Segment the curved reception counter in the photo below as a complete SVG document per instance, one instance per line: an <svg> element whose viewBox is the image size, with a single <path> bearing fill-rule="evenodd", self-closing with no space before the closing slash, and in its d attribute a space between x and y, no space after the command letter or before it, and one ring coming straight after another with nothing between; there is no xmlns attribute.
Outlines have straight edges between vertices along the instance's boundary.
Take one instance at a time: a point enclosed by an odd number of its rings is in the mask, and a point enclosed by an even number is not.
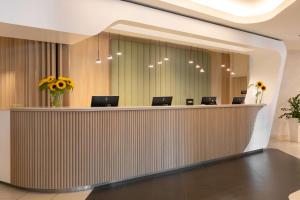
<svg viewBox="0 0 300 200"><path fill-rule="evenodd" d="M84 189L92 186L106 184L194 165L206 161L243 153L250 140L256 116L263 105L220 105L218 106L193 106L159 107L102 108L16 108L10 110L10 179L0 180L21 188L50 191Z"/></svg>

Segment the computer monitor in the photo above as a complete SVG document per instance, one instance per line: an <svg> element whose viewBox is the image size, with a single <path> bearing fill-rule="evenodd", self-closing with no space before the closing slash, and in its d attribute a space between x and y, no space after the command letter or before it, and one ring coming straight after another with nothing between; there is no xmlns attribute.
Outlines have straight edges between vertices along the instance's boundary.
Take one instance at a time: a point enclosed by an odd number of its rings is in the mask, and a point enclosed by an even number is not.
<svg viewBox="0 0 300 200"><path fill-rule="evenodd" d="M163 97L153 97L152 102L152 106L171 106L172 102L172 98L174 97L170 96L165 96Z"/></svg>
<svg viewBox="0 0 300 200"><path fill-rule="evenodd" d="M232 104L244 104L245 102L245 97L233 97Z"/></svg>
<svg viewBox="0 0 300 200"><path fill-rule="evenodd" d="M194 105L194 99L193 98L190 98L186 99L186 105Z"/></svg>
<svg viewBox="0 0 300 200"><path fill-rule="evenodd" d="M92 96L91 107L116 107L118 106L119 96Z"/></svg>
<svg viewBox="0 0 300 200"><path fill-rule="evenodd" d="M217 105L217 101L216 103L217 97L202 97L201 104L206 105Z"/></svg>

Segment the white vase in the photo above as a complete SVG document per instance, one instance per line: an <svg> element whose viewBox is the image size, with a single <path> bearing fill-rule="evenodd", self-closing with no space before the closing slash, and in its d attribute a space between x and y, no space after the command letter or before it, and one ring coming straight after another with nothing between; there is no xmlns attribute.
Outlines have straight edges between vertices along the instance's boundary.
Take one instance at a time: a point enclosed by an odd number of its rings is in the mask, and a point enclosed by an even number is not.
<svg viewBox="0 0 300 200"><path fill-rule="evenodd" d="M289 119L289 131L290 141L293 142L298 142L296 143L300 142L300 135L299 137L300 131L300 126L299 122L297 118L293 118Z"/></svg>

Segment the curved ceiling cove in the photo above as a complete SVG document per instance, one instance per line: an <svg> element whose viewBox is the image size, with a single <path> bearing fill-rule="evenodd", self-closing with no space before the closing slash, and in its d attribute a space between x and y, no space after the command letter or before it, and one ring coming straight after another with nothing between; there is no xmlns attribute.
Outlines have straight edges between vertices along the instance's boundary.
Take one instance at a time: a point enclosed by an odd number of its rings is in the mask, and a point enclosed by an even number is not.
<svg viewBox="0 0 300 200"><path fill-rule="evenodd" d="M162 3L166 3L172 6L175 6L179 8L186 9L196 12L220 18L237 23L241 23L245 24L250 23L256 23L266 21L272 18L277 15L286 8L297 0L158 0ZM140 2L150 2L154 0L140 0Z"/></svg>

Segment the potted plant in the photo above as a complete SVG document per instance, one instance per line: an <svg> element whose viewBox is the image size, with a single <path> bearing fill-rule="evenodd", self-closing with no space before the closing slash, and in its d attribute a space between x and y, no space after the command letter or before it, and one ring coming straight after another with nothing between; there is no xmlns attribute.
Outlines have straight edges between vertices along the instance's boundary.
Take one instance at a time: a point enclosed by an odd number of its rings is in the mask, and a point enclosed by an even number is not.
<svg viewBox="0 0 300 200"><path fill-rule="evenodd" d="M74 87L74 83L72 79L65 77L60 77L57 79L53 76L49 76L39 81L39 88L41 91L45 90L49 91L49 93L51 96L51 102L50 102L52 107L60 107L61 105L62 97L66 91L69 91L73 89Z"/></svg>
<svg viewBox="0 0 300 200"><path fill-rule="evenodd" d="M282 112L283 111L285 112L278 118L285 118L289 120L289 131L290 141L295 142L299 142L300 140L300 125L299 127L300 121L300 94L297 95L297 96L289 98L288 103L289 103L289 107L287 108L281 108Z"/></svg>

